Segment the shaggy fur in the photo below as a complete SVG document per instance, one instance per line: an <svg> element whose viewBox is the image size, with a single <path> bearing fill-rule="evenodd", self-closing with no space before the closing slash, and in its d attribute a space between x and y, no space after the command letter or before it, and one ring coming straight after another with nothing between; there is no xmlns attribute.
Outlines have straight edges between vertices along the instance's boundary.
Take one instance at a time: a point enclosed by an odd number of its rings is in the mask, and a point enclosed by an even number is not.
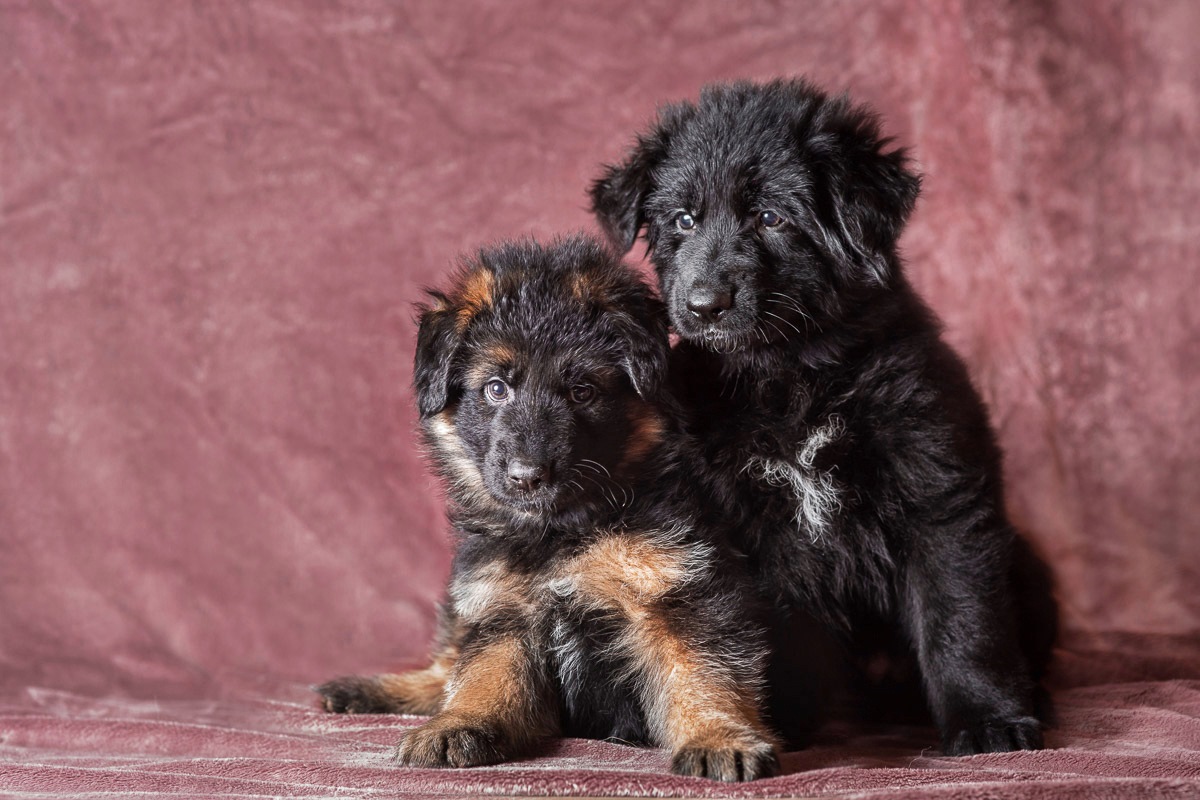
<svg viewBox="0 0 1200 800"><path fill-rule="evenodd" d="M430 668L409 674L337 679L319 688L329 711L434 713L433 719L404 737L398 759L411 766L469 766L507 759L528 752L539 740L561 733L669 746L676 773L746 781L775 771L775 745L758 712L765 647L743 576L723 541L699 520L698 455L684 436L664 386L668 362L667 316L644 284L595 241L576 237L548 247L522 243L485 251L421 315L415 379L423 427L434 465L446 482L458 544L439 646Z"/></svg>
<svg viewBox="0 0 1200 800"><path fill-rule="evenodd" d="M671 320L681 339L671 366L680 398L694 409L694 430L705 443L708 480L719 503L729 512L761 586L782 608L799 610L865 652L884 638L915 658L927 700L949 755L1039 748L1043 726L1035 715L1035 677L1046 663L1056 618L1046 571L1017 537L1005 514L998 449L984 409L961 361L939 338L939 324L903 276L896 243L920 189L902 151L889 149L872 114L799 80L739 84L708 87L697 101L667 106L621 164L607 168L591 190L595 212L612 241L627 250L643 228Z"/></svg>

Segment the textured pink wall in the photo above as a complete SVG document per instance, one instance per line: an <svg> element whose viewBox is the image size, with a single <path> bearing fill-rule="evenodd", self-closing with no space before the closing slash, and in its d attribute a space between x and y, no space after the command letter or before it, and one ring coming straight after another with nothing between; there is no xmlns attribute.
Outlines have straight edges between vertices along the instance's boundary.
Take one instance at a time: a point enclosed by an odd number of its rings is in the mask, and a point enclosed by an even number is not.
<svg viewBox="0 0 1200 800"><path fill-rule="evenodd" d="M103 3L0 2L0 688L35 685L162 695L371 669L420 656L449 558L439 496L416 451L409 369L414 335L410 306L462 250L504 236L591 227L583 190L600 161L614 159L660 101L693 95L708 80L804 73L874 104L926 174L926 192L903 243L914 279L941 313L994 410L1008 456L1012 509L1056 566L1070 628L1200 634L1200 317L1200 48L1200 5L1188 2L840 3L567 3L527 1L483 4Z"/></svg>

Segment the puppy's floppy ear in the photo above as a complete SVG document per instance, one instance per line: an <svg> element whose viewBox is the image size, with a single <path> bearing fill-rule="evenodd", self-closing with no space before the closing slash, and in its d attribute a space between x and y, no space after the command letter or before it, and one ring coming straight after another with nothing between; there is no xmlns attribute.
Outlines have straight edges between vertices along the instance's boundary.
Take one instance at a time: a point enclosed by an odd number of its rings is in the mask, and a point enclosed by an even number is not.
<svg viewBox="0 0 1200 800"><path fill-rule="evenodd" d="M641 228L646 222L644 210L646 199L655 187L655 172L667 156L671 139L685 122L695 114L695 106L689 103L681 103L660 108L658 120L652 128L637 137L637 141L624 162L617 165L606 165L601 174L593 183L590 190L593 211L609 241L622 253L631 249Z"/></svg>
<svg viewBox="0 0 1200 800"><path fill-rule="evenodd" d="M903 149L886 150L891 140L880 138L877 119L866 110L840 105L844 116L831 136L816 144L820 162L828 178L827 195L821 199L823 221L821 236L831 257L856 266L868 280L887 285L892 276L896 243L915 204L920 188L920 178L909 169L907 155Z"/></svg>
<svg viewBox="0 0 1200 800"><path fill-rule="evenodd" d="M451 374L455 357L462 340L455 313L448 299L440 293L431 292L432 305L419 307L419 327L414 366L414 385L416 389L418 409L422 419L442 411L450 400L451 388Z"/></svg>
<svg viewBox="0 0 1200 800"><path fill-rule="evenodd" d="M644 296L638 300L626 303L622 310L610 312L610 319L621 340L622 354L622 365L635 390L645 400L659 399L666 383L670 349L668 334L668 319L665 307L657 298Z"/></svg>

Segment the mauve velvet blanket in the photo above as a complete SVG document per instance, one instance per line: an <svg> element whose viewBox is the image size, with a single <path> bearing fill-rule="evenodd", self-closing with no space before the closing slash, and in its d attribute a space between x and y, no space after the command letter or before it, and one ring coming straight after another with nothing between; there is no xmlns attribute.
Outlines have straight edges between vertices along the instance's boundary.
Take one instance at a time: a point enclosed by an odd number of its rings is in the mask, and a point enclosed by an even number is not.
<svg viewBox="0 0 1200 800"><path fill-rule="evenodd" d="M1200 313L1200 5L1192 2L685 2L307 3L0 0L0 792L13 796L432 796L458 793L809 796L1200 796ZM602 160L613 160L661 101L690 96L712 79L804 74L874 105L925 175L925 192L902 242L913 280L939 312L990 406L1006 452L1011 511L1058 573L1066 634L1051 678L1060 714L1044 752L943 759L929 729L832 727L813 748L784 757L787 775L738 788L670 777L663 752L565 740L536 758L491 769L433 772L395 769L387 753L410 718L323 716L304 687L332 676L420 662L450 557L439 492L417 453L411 392L412 305L461 252L500 237L593 228L583 190Z"/></svg>

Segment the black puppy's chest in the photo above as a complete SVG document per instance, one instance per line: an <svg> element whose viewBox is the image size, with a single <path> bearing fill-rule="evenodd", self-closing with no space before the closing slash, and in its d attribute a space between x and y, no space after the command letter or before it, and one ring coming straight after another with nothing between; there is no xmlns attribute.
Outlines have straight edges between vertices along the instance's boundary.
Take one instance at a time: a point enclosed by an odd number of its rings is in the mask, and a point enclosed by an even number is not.
<svg viewBox="0 0 1200 800"><path fill-rule="evenodd" d="M822 542L839 536L846 506L852 498L847 486L839 478L837 451L846 436L846 422L841 416L834 414L813 423L779 431L757 430L743 440L745 446L722 449L735 455L723 465L727 479L732 481L749 502L746 507L760 509L756 514L764 525L791 527L817 550L821 549Z"/></svg>
<svg viewBox="0 0 1200 800"><path fill-rule="evenodd" d="M887 606L890 589L884 576L893 558L884 533L860 513L861 502L851 418L812 384L795 377L754 384L743 381L713 391L703 402L704 413L698 428L717 486L725 487L729 518L733 519L735 537L747 551L760 584L771 594L777 587L791 586L836 618L844 614L830 607Z"/></svg>
<svg viewBox="0 0 1200 800"><path fill-rule="evenodd" d="M752 384L734 379L705 400L701 434L713 468L720 472L721 483L738 487L742 509L754 508L753 516L768 519L771 525L777 525L780 517L793 519L796 527L814 542L834 532L847 494L838 477L838 462L848 440L845 417L815 399L813 389L796 378L780 378Z"/></svg>

